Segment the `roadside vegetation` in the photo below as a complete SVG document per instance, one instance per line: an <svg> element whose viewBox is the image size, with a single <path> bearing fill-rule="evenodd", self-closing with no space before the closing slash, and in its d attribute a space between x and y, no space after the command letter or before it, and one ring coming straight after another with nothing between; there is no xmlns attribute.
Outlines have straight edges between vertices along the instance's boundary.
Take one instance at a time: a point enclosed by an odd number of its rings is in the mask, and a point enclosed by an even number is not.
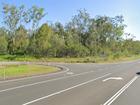
<svg viewBox="0 0 140 105"><path fill-rule="evenodd" d="M123 56L122 56L115 58L113 56L101 57L97 56L83 57L62 57L60 58L56 57L58 58L54 57L56 58L52 57L54 58L48 57L41 57L27 56L23 56L19 55L21 56L9 55L0 55L0 61L23 61L38 62L55 62L64 63L62 62L69 63L110 63L124 61L130 61L140 59L140 55Z"/></svg>
<svg viewBox="0 0 140 105"><path fill-rule="evenodd" d="M47 66L43 65L0 65L0 78L1 80L5 78L6 79L15 78L28 76L37 75L45 74L54 72L58 71L58 68L54 67Z"/></svg>
<svg viewBox="0 0 140 105"><path fill-rule="evenodd" d="M99 16L91 17L89 13L85 9L79 10L77 14L72 17L70 21L65 24L58 22L53 23L47 22L47 17L46 11L42 8L35 6L30 7L32 8L27 8L23 5L18 7L14 5L3 4L3 8L2 15L3 22L0 26L0 61L8 60L27 61L40 61L63 62L104 62L108 61L109 62L123 60L129 60L136 59L140 58L140 41L133 40L135 37L129 33L124 33L125 26L123 16L107 17L109 16ZM46 18L46 22L41 24L42 19L45 20Z"/></svg>

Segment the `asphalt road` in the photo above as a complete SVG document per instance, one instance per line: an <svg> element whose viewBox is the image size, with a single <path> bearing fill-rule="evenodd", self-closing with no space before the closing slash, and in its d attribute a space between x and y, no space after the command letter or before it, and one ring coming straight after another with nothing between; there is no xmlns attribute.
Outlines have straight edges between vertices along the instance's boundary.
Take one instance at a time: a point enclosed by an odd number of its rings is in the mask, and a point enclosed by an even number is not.
<svg viewBox="0 0 140 105"><path fill-rule="evenodd" d="M4 81L0 81L0 105L140 105L140 79L138 75L136 73L140 71L140 60L135 61L131 62L126 62L110 64L91 64L93 63L85 64L52 64L55 65L60 66L64 68L64 70L60 72L52 74L32 77L12 80Z"/></svg>

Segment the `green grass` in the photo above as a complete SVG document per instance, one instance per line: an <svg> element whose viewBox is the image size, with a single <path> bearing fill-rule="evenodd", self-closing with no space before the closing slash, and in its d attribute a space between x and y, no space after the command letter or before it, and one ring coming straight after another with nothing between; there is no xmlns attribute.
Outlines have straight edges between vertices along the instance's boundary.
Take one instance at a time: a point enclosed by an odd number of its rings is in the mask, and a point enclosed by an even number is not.
<svg viewBox="0 0 140 105"><path fill-rule="evenodd" d="M49 66L41 65L6 65L4 66L0 66L0 77L3 78L4 74L4 70L5 72L6 78L12 78L16 77L29 76L33 75L44 74L48 73L55 72L59 69L58 68Z"/></svg>
<svg viewBox="0 0 140 105"><path fill-rule="evenodd" d="M37 61L39 59L37 58L32 56L28 56L18 55L10 55L6 54L8 55L0 55L0 61Z"/></svg>
<svg viewBox="0 0 140 105"><path fill-rule="evenodd" d="M47 62L58 62L73 63L106 63L115 62L124 61L128 61L133 60L140 59L140 55L123 56L119 56L118 58L112 56L106 57L100 57L96 56L92 57L94 56L89 57L85 57L73 58L69 57L61 58L52 58L42 57L38 58L33 56L22 56L6 55L0 55L0 61L29 61L33 62L31 61L36 62L44 61Z"/></svg>
<svg viewBox="0 0 140 105"><path fill-rule="evenodd" d="M118 58L115 58L115 59L112 57L100 57L94 56L96 57L90 57L76 58L43 58L39 60L50 62L58 62L73 63L112 63L124 61L128 61L140 59L140 55L134 55L132 56L122 56Z"/></svg>

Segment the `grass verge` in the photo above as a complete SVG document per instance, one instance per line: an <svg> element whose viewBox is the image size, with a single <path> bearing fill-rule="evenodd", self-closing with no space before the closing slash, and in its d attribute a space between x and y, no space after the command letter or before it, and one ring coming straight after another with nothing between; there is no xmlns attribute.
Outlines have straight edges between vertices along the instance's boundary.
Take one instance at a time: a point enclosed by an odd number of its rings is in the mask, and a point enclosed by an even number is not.
<svg viewBox="0 0 140 105"><path fill-rule="evenodd" d="M41 62L39 61L43 62L41 61L48 62L57 62L72 63L110 63L114 62L127 61L135 60L140 59L140 55L134 55L126 56L122 56L116 57L118 58L112 56L106 57L101 57L95 56L87 57L73 58L69 57L63 58L53 58L41 57L37 58L33 56L24 56L8 55L0 55L0 61L26 61Z"/></svg>
<svg viewBox="0 0 140 105"><path fill-rule="evenodd" d="M3 79L4 79L4 75L7 79L11 78L15 78L27 76L36 75L50 73L55 72L59 69L58 68L49 66L41 65L2 65L4 66L0 66L0 78Z"/></svg>
<svg viewBox="0 0 140 105"><path fill-rule="evenodd" d="M92 57L94 56L90 57L76 58L42 58L38 59L41 61L52 62L58 62L73 63L112 63L126 61L130 61L140 59L140 55L134 55L132 56L122 56L117 58L111 57L96 57L98 56Z"/></svg>

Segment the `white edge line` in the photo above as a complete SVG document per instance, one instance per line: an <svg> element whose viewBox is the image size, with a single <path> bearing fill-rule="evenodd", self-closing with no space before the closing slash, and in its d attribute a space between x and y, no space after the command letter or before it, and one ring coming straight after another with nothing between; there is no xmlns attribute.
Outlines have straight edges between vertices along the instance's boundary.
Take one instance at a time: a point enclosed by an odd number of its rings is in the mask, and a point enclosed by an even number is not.
<svg viewBox="0 0 140 105"><path fill-rule="evenodd" d="M106 74L97 78L90 80L86 82L84 82L80 84L76 85L66 89L59 91L49 95L36 99L26 103L22 104L23 105L28 105L32 103L34 103L41 100L45 99L58 94L62 93L75 88L78 87L79 87L86 84L90 83L97 80L107 76L111 74L112 73L107 73L109 74Z"/></svg>
<svg viewBox="0 0 140 105"><path fill-rule="evenodd" d="M36 76L38 75L35 76L25 77L17 79L8 80L4 81L1 81L0 84L3 83L11 82L23 80L29 79L42 77L55 75L63 73L68 72L70 69L64 66L56 65L45 65L48 66L52 66L60 68L64 68L66 70L59 72L52 73L50 74L40 75Z"/></svg>
<svg viewBox="0 0 140 105"><path fill-rule="evenodd" d="M9 88L2 90L0 90L0 94L2 92L4 92L17 89L27 87L36 85L45 83L58 80L69 78L74 77L81 75L83 75L94 72L95 71L88 71L90 72L85 72L73 75L70 76L57 78L43 81L30 84L23 85L15 87Z"/></svg>
<svg viewBox="0 0 140 105"><path fill-rule="evenodd" d="M138 77L139 76L135 76L134 78L123 87L114 95L107 101L102 105L111 105L123 92L135 81Z"/></svg>

